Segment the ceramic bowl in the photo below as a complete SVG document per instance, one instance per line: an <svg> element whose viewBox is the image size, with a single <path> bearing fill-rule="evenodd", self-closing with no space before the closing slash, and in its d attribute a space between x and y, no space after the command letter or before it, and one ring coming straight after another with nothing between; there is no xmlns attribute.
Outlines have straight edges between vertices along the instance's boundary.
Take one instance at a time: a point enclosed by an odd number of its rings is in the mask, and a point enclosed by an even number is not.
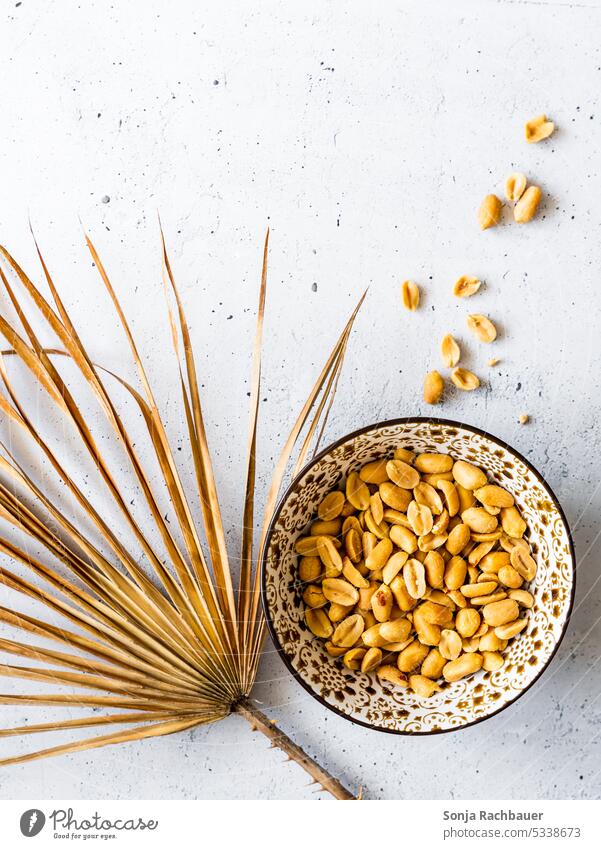
<svg viewBox="0 0 601 849"><path fill-rule="evenodd" d="M472 725L505 709L534 684L555 654L566 629L573 602L575 586L574 553L567 521L558 501L544 479L524 457L496 437L465 424L439 419L405 418L372 425L340 439L323 451L294 479L282 499L271 522L262 557L262 584L264 609L273 641L286 665L303 687L326 707L359 724L383 731L404 734L427 734L450 731ZM536 600L525 630L507 646L505 665L495 673L480 671L473 676L445 686L442 691L427 699L376 680L375 676L349 670L326 652L323 642L313 636L303 621L302 585L298 579L294 543L311 521L321 499L352 471L370 461L389 456L399 445L421 452L438 450L485 468L491 480L510 490L529 527L528 538L539 569L531 590Z"/></svg>

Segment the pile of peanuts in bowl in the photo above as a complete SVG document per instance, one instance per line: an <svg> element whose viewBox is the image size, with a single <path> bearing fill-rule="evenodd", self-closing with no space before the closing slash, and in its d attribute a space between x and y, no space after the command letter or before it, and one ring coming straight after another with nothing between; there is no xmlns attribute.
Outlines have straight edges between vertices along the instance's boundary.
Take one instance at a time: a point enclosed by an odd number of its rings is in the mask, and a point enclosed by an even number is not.
<svg viewBox="0 0 601 849"><path fill-rule="evenodd" d="M484 669L492 673L503 667L505 647L527 626L527 612L535 602L527 587L536 575L537 566L526 538L528 528L509 491L489 481L483 469L443 453L419 453L399 446L392 457L366 463L322 499L307 532L295 542L306 625L333 658L340 658L347 669L375 675L383 683L412 690L420 697L429 698L445 686Z"/></svg>

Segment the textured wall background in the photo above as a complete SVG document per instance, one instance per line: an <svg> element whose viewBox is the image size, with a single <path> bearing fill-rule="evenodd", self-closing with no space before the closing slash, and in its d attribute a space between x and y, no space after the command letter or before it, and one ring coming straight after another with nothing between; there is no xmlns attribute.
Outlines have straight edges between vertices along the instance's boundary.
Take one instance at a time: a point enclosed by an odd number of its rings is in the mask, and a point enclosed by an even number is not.
<svg viewBox="0 0 601 849"><path fill-rule="evenodd" d="M97 360L125 370L126 354L83 244L78 214L94 237L142 343L176 438L182 427L161 292L156 212L160 210L202 365L208 424L232 543L239 539L249 366L263 233L269 223L272 235L261 437L262 484L296 410L359 293L369 283L370 296L358 321L329 434L330 438L379 419L426 412L420 396L423 374L438 363L438 339L450 330L466 341L465 304L452 298L451 284L463 272L480 276L487 284L473 305L494 317L503 333L495 346L499 367L484 366L490 354L470 342L468 363L486 379L482 391L450 394L439 413L491 430L530 458L557 492L573 526L580 568L577 604L564 645L541 681L513 708L474 729L431 739L402 739L370 732L324 712L291 678L268 645L256 694L271 717L350 786L363 785L368 798L480 798L599 797L601 754L599 524L600 485L599 354L601 228L600 197L600 4L471 1L443 2L336 3L146 2L120 3L25 0L1 4L0 90L2 103L0 237L29 268L36 260L26 221L30 215L47 258ZM5 798L316 798L300 768L288 765L238 718L189 734L14 768L0 773L0 795ZM516 168L543 187L545 198L539 219L525 227L509 224L481 234L475 220L476 206ZM553 139L532 147L523 142L523 122L545 110L559 125ZM412 316L400 307L399 283L408 276L423 285L424 307ZM2 725L22 723L23 711L4 707ZM3 740L0 753L29 748L32 741ZM528 427L516 423L522 411L533 417ZM24 688L8 679L4 692Z"/></svg>

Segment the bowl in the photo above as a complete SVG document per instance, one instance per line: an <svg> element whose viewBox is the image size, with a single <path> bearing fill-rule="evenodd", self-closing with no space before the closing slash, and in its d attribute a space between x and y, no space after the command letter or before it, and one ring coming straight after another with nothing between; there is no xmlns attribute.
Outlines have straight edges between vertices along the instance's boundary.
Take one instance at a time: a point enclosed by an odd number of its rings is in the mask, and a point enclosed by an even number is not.
<svg viewBox="0 0 601 849"><path fill-rule="evenodd" d="M555 655L569 622L575 591L575 557L569 527L560 504L541 474L523 457L503 441L475 427L448 420L415 417L377 423L343 437L318 454L291 483L280 502L271 521L262 555L262 592L265 615L274 644L287 667L303 687L324 706L355 723L386 732L405 734L433 734L467 727L494 715L514 702L534 684ZM378 681L374 675L351 671L327 653L324 643L312 635L303 619L302 585L297 576L296 538L307 528L321 499L352 471L373 460L389 456L400 445L420 452L439 451L481 466L492 480L511 492L529 527L527 534L539 570L530 589L535 598L526 629L507 645L504 667L495 672L482 672L448 685L428 699Z"/></svg>

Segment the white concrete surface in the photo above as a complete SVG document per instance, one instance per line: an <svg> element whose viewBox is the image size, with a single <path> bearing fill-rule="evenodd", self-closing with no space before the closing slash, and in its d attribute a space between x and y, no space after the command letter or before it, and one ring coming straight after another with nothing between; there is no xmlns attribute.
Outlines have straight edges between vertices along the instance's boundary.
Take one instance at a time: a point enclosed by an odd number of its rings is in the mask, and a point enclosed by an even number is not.
<svg viewBox="0 0 601 849"><path fill-rule="evenodd" d="M261 485L292 417L359 292L369 283L371 290L354 335L328 437L383 418L426 412L420 396L423 373L438 364L438 340L451 330L469 346L469 362L486 380L481 392L450 395L439 413L489 429L530 457L559 495L574 529L580 571L577 603L566 639L550 670L524 699L498 717L463 732L430 739L406 739L370 732L324 711L291 678L268 646L255 693L271 717L342 779L371 798L598 798L601 773L599 514L601 503L599 392L601 227L600 180L601 7L598 2L355 2L129 2L24 0L2 4L0 65L0 237L30 269L35 259L27 224L30 215L47 258L97 360L123 368L127 359L84 247L78 215L95 238L152 365L173 433L181 429L161 291L156 213L161 212L202 365L207 417L232 543L238 541L249 363L263 232L270 224L272 241L261 435ZM12 768L0 772L1 798L317 798L300 768L286 763L237 717L192 733ZM509 223L480 234L474 214L485 193L501 190L506 174L523 169L546 194L540 217L526 228ZM451 298L451 284L463 272L480 276L487 285L469 307L490 314L503 330L494 350L502 362L492 370L484 365L491 353L468 341L463 319L468 306ZM523 142L523 122L545 110L559 125L553 139L532 147ZM423 285L423 308L412 316L401 309L398 284L408 276ZM26 712L3 707L1 725L21 723ZM31 741L0 740L0 753L30 747ZM528 427L516 424L522 411L533 417ZM1 689L19 691L24 685L6 680Z"/></svg>

